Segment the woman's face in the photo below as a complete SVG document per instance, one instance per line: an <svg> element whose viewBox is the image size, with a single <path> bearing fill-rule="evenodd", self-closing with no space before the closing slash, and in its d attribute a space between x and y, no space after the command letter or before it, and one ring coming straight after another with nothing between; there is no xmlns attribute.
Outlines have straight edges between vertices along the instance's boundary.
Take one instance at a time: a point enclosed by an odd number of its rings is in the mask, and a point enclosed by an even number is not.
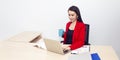
<svg viewBox="0 0 120 60"><path fill-rule="evenodd" d="M78 17L76 13L73 11L69 10L68 13L70 21L72 22L76 21Z"/></svg>

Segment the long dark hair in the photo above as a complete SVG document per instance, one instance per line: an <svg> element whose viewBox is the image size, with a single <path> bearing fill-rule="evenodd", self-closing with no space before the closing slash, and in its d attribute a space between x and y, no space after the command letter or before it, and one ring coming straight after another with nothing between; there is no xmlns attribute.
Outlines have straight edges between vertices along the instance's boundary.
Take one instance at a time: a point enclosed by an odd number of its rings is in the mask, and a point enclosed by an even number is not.
<svg viewBox="0 0 120 60"><path fill-rule="evenodd" d="M72 6L67 10L70 11L68 10L73 11L77 14L78 18L77 20L80 22L83 22L81 16L80 12L78 7L74 6Z"/></svg>

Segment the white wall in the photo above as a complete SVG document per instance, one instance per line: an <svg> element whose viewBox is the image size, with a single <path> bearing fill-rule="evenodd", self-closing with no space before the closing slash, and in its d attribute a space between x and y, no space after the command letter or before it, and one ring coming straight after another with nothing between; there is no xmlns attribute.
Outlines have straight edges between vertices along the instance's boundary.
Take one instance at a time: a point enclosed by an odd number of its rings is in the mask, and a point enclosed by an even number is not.
<svg viewBox="0 0 120 60"><path fill-rule="evenodd" d="M118 46L120 41L119 42L120 36L120 23L119 25L120 19L120 0L0 0L0 40L3 40L18 33L25 31L37 31L42 32L42 34L46 37L56 37L57 33L57 30L60 28L65 28L65 25L67 21L69 21L67 13L67 9L72 5L75 5L79 7L81 12L82 17L85 23L91 24L90 25L90 43L96 45L109 45L113 46L113 47L116 51L119 57L120 57L120 47Z"/></svg>

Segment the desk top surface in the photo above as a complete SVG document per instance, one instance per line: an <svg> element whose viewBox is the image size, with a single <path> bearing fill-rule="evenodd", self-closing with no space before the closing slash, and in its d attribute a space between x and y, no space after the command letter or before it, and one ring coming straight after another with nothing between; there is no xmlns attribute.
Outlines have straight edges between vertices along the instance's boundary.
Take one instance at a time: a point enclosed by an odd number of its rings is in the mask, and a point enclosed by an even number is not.
<svg viewBox="0 0 120 60"><path fill-rule="evenodd" d="M69 53L64 55L57 54L52 52L50 52L46 50L34 47L34 43L27 43L32 40L36 37L40 35L40 33L34 32L24 32L22 33L21 33L10 38L8 40L0 41L0 60L68 60L68 56L72 54ZM116 54L114 50L111 46L97 46L91 45L90 48L90 52L93 53L95 52L99 54L101 59L102 60L119 60L117 55Z"/></svg>
<svg viewBox="0 0 120 60"><path fill-rule="evenodd" d="M10 42L4 41L6 42L0 42L0 57L1 55L0 59L3 60L10 60L8 59L13 60L55 60L53 59L58 60L67 60L67 58L70 53L66 54L67 55L62 55L47 51L46 50L34 47L33 44L29 43L18 43Z"/></svg>
<svg viewBox="0 0 120 60"><path fill-rule="evenodd" d="M70 53L63 55L58 54L51 52L50 52L46 50L34 47L34 44L32 43L20 43L5 41L1 41L0 44L0 57L1 55L0 59L5 60L10 60L8 59L13 60L29 60L27 59L31 60L35 59L33 60L40 60L38 59L43 60L67 60L69 55L70 55ZM100 56L101 60L119 60L114 50L111 46L93 46L93 45L89 47L91 48L90 51L92 53L97 52Z"/></svg>
<svg viewBox="0 0 120 60"><path fill-rule="evenodd" d="M42 37L40 35L42 34L38 32L36 32L26 31L21 33L20 33L13 36L5 40L16 42L30 42L34 40L37 40L38 37L38 39Z"/></svg>

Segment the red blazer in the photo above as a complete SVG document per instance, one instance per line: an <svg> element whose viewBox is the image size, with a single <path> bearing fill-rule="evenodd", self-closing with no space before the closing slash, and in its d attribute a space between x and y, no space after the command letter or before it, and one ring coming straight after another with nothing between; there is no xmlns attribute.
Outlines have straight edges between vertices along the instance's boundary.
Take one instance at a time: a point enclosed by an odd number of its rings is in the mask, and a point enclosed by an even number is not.
<svg viewBox="0 0 120 60"><path fill-rule="evenodd" d="M82 47L84 45L85 35L85 24L81 22L77 21L74 29L72 40L72 44L69 46L71 49L72 50ZM66 43L66 36L67 34L66 33L68 30L71 23L72 22L68 22L66 25L66 32L64 34L64 43Z"/></svg>

